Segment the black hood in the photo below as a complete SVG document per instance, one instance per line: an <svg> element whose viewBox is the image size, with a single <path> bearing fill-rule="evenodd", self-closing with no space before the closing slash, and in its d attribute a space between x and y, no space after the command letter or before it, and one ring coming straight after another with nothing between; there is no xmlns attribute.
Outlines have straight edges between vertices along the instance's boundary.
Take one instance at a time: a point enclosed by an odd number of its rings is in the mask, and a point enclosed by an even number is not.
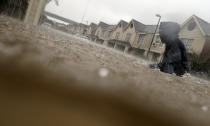
<svg viewBox="0 0 210 126"><path fill-rule="evenodd" d="M172 22L161 22L159 30L160 36L162 42L167 44L173 41L178 38L178 35L180 31L180 25L178 23Z"/></svg>

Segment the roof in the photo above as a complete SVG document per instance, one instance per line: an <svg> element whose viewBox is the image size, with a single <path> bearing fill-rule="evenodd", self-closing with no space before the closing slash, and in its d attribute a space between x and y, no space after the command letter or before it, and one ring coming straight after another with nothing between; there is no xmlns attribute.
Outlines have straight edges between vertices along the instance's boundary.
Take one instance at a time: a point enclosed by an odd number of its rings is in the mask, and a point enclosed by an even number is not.
<svg viewBox="0 0 210 126"><path fill-rule="evenodd" d="M125 29L128 24L129 23L123 20L120 20L118 24L116 25L115 26L114 30L121 24L122 29Z"/></svg>
<svg viewBox="0 0 210 126"><path fill-rule="evenodd" d="M100 26L103 30L107 30L110 31L115 30L113 29L117 26L115 25L110 25L103 22L100 22L98 25L99 28Z"/></svg>
<svg viewBox="0 0 210 126"><path fill-rule="evenodd" d="M81 23L78 25L81 27L87 28L89 26Z"/></svg>
<svg viewBox="0 0 210 126"><path fill-rule="evenodd" d="M129 23L123 20L120 21L122 28L125 28L128 24Z"/></svg>
<svg viewBox="0 0 210 126"><path fill-rule="evenodd" d="M133 24L134 22L134 27L136 32L144 32L144 30L146 27L144 24L137 21L133 19L132 20Z"/></svg>
<svg viewBox="0 0 210 126"><path fill-rule="evenodd" d="M141 33L154 33L156 29L157 25L146 25L133 19L132 20L131 22L133 22L134 26L136 32ZM159 28L158 31L156 32L159 32Z"/></svg>
<svg viewBox="0 0 210 126"><path fill-rule="evenodd" d="M206 35L210 35L210 23L209 23L202 19L194 15L197 19L201 27L205 33Z"/></svg>
<svg viewBox="0 0 210 126"><path fill-rule="evenodd" d="M98 25L98 27L102 27L102 29L107 29L105 28L109 27L109 25L103 22L100 22Z"/></svg>
<svg viewBox="0 0 210 126"><path fill-rule="evenodd" d="M93 23L91 23L89 27L91 27L92 30L96 30L97 26L97 24Z"/></svg>
<svg viewBox="0 0 210 126"><path fill-rule="evenodd" d="M78 23L74 21L60 16L47 11L44 11L44 15L54 18L58 20L60 20L66 23L69 23L69 25L73 25Z"/></svg>
<svg viewBox="0 0 210 126"><path fill-rule="evenodd" d="M205 36L210 36L210 23L209 23L206 21L195 15L192 16L182 24L182 27L184 27L187 23L193 19L196 23L200 29L200 30L204 37Z"/></svg>
<svg viewBox="0 0 210 126"><path fill-rule="evenodd" d="M157 25L146 25L145 30L144 28L144 32L149 33L154 33L157 27ZM157 29L157 32L159 32L159 29Z"/></svg>
<svg viewBox="0 0 210 126"><path fill-rule="evenodd" d="M109 30L110 31L115 30L113 29L117 26L115 25L109 25L109 26L105 28L105 30Z"/></svg>

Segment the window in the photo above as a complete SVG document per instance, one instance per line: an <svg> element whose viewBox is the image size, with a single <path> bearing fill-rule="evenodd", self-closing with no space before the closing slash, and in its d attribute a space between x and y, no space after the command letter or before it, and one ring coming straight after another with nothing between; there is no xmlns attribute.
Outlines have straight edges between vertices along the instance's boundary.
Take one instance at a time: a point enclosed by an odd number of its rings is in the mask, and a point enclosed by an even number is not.
<svg viewBox="0 0 210 126"><path fill-rule="evenodd" d="M163 45L162 43L159 35L156 35L156 40L153 44L153 46L160 47L164 46Z"/></svg>
<svg viewBox="0 0 210 126"><path fill-rule="evenodd" d="M192 44L193 46L194 40L192 39L188 39L182 38L184 39L181 39L184 44L187 50L188 49L192 49Z"/></svg>
<svg viewBox="0 0 210 126"><path fill-rule="evenodd" d="M127 42L129 42L131 37L131 33L127 33L125 40Z"/></svg>
<svg viewBox="0 0 210 126"><path fill-rule="evenodd" d="M196 23L195 22L191 22L188 26L188 30L191 31L195 29L196 25Z"/></svg>
<svg viewBox="0 0 210 126"><path fill-rule="evenodd" d="M138 43L144 43L145 37L147 35L143 34L140 34L139 37Z"/></svg>
<svg viewBox="0 0 210 126"><path fill-rule="evenodd" d="M133 28L133 23L131 23L130 28Z"/></svg>
<svg viewBox="0 0 210 126"><path fill-rule="evenodd" d="M117 32L115 38L117 41L119 39L120 33L121 32Z"/></svg>

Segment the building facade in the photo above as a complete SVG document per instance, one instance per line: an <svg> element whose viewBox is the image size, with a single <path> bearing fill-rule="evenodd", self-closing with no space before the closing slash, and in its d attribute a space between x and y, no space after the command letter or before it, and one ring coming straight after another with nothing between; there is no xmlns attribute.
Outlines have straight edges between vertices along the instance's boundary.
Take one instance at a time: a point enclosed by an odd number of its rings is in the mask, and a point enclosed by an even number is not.
<svg viewBox="0 0 210 126"><path fill-rule="evenodd" d="M107 24L103 22L100 22L97 27L96 30L95 34L96 38L103 40L105 40L105 34L106 30L110 25Z"/></svg>
<svg viewBox="0 0 210 126"><path fill-rule="evenodd" d="M182 24L182 26L181 31L179 35L181 40L182 40L185 45L185 46L189 53L196 53L196 54L201 56L210 57L210 45L209 41L210 35L210 24L202 19L194 15L193 15Z"/></svg>
<svg viewBox="0 0 210 126"><path fill-rule="evenodd" d="M129 24L125 21L121 20L116 26L113 31L111 38L111 39L123 41L122 39L123 37L125 27Z"/></svg>

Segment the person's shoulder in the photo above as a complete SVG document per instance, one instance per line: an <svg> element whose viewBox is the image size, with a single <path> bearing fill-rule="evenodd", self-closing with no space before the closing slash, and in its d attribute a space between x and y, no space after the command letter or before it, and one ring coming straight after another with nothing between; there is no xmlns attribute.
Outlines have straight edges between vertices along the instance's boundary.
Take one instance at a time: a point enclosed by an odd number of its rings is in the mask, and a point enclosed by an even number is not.
<svg viewBox="0 0 210 126"><path fill-rule="evenodd" d="M179 38L177 38L176 41L183 43L181 39Z"/></svg>
<svg viewBox="0 0 210 126"><path fill-rule="evenodd" d="M177 42L180 48L185 49L185 46L182 40L178 38L177 37Z"/></svg>
<svg viewBox="0 0 210 126"><path fill-rule="evenodd" d="M177 38L176 41L178 43L182 45L184 45L183 41L181 39Z"/></svg>

